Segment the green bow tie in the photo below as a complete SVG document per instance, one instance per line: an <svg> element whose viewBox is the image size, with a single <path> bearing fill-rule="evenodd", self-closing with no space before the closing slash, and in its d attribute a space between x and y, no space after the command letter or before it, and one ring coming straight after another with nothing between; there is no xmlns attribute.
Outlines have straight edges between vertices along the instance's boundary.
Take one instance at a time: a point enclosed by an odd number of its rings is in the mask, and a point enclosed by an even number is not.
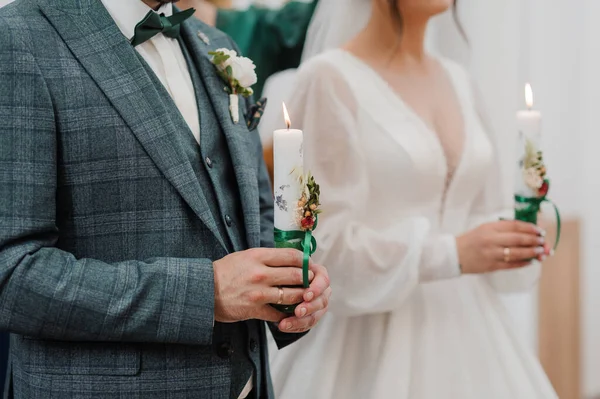
<svg viewBox="0 0 600 399"><path fill-rule="evenodd" d="M195 9L191 8L177 13L176 13L169 17L162 15L160 15L153 11L148 12L148 13L141 22L136 25L133 38L131 40L131 44L135 46L139 45L150 39L161 32L168 37L175 38L179 37L180 31L180 24L195 13Z"/></svg>

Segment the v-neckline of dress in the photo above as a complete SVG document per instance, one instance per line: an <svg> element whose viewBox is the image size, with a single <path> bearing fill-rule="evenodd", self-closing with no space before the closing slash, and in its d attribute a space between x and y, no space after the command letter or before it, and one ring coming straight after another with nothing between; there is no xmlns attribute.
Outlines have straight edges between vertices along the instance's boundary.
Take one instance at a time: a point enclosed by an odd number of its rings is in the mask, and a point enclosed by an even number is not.
<svg viewBox="0 0 600 399"><path fill-rule="evenodd" d="M463 141L460 155L456 166L450 176L449 175L451 169L448 155L445 150L439 135L403 98L401 94L390 85L371 65L352 53L342 48L336 49L343 55L348 57L361 67L373 75L375 79L388 89L391 96L404 108L411 119L425 131L427 132L431 141L443 158L444 170L445 174L444 185L440 207L440 216L443 216L443 210L445 209L449 195L459 174L463 167L468 150L468 146L470 142L469 125L466 112L464 95L455 78L453 71L450 70L443 60L438 58L437 60L450 82L453 89L455 98L458 103L461 113L463 129Z"/></svg>

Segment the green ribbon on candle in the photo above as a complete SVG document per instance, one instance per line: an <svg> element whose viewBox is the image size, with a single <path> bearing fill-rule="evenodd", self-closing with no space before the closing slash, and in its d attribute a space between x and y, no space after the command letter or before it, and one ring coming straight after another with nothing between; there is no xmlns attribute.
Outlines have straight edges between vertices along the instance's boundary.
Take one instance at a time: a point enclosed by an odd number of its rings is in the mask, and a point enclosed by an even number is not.
<svg viewBox="0 0 600 399"><path fill-rule="evenodd" d="M317 227L317 222L318 218L316 218L314 226L312 230L302 231L298 230L290 231L285 231L277 229L274 230L274 239L276 248L293 248L303 252L303 287L308 289L310 285L309 276L309 268L310 256L317 250L317 242L311 231ZM292 314L298 304L292 305L282 305L272 304L273 307L284 313Z"/></svg>
<svg viewBox="0 0 600 399"><path fill-rule="evenodd" d="M545 196L541 197L526 197L518 195L515 195L515 201L517 205L515 209L515 219L530 223L537 224L537 217L542 203L546 202L553 206L555 212L557 225L557 231L554 245L554 249L556 249L560 240L561 230L561 220L559 211L557 206Z"/></svg>

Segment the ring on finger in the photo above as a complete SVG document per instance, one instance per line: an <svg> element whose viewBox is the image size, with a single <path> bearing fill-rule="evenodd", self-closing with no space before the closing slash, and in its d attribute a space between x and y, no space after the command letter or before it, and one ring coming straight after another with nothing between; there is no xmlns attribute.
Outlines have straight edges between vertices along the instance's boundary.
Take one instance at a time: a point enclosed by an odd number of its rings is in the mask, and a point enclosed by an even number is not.
<svg viewBox="0 0 600 399"><path fill-rule="evenodd" d="M279 298L277 302L277 305L281 305L283 303L284 297L284 292L282 287L277 287L278 289Z"/></svg>
<svg viewBox="0 0 600 399"><path fill-rule="evenodd" d="M509 247L505 247L503 251L504 258L504 262L506 263L510 263L510 261L511 249Z"/></svg>

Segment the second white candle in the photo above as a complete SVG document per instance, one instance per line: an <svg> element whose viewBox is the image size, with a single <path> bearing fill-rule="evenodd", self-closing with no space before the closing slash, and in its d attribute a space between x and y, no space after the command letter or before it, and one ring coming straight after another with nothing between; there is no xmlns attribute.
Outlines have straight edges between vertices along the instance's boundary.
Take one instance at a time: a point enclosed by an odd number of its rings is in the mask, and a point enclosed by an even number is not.
<svg viewBox="0 0 600 399"><path fill-rule="evenodd" d="M541 112L532 109L533 105L533 93L530 85L528 83L525 88L525 98L528 109L517 112L517 127L518 131L517 144L517 151L519 163L515 180L515 194L527 197L537 196L537 193L526 184L523 169L523 162L525 155L527 142L530 142L537 151L541 148Z"/></svg>

